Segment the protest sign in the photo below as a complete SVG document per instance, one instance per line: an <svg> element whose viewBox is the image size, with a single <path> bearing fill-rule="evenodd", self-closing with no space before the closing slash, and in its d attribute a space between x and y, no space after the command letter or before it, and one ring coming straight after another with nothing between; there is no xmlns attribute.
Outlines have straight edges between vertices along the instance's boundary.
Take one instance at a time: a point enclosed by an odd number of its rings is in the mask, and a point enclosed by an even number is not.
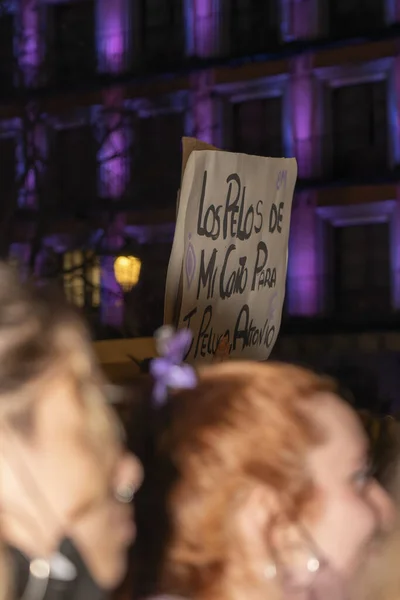
<svg viewBox="0 0 400 600"><path fill-rule="evenodd" d="M222 346L229 357L265 360L269 356L280 328L282 308L284 299L291 206L297 172L296 160L259 157L213 150L193 150L187 160L182 182L176 228L167 279L165 310L165 322L181 328L186 326L193 332L194 338L186 360L192 363L209 363Z"/></svg>

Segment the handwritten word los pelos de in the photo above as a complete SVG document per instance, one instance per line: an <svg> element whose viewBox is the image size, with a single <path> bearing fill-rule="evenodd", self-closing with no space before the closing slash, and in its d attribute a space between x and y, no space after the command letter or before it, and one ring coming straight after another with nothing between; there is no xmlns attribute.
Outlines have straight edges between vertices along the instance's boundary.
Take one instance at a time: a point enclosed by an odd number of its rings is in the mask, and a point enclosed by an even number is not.
<svg viewBox="0 0 400 600"><path fill-rule="evenodd" d="M207 171L204 171L203 178L198 216L197 229L197 234L201 237L209 238L215 241L219 238L222 232L223 239L230 237L233 239L246 240L250 238L253 233L259 233L263 226L263 216L262 212L263 202L260 200L255 204L246 205L246 187L242 186L240 176L236 173L231 174L227 179L228 188L224 204L216 205L212 203L205 209L205 204L207 185Z"/></svg>
<svg viewBox="0 0 400 600"><path fill-rule="evenodd" d="M227 330L221 333L216 332L212 324L213 314L213 305L206 306L201 317L201 324L188 352L188 356L193 351L193 358L204 357L208 355L214 355L222 339L226 337L230 346L230 351L235 351L238 347L242 351L247 348L264 346L268 349L272 347L276 332L275 326L271 321L269 317L270 309L267 313L267 316L262 324L256 324L250 313L250 309L248 305L244 304L238 313L233 331ZM183 324L190 329L192 319L197 313L198 308L194 307L183 319Z"/></svg>
<svg viewBox="0 0 400 600"><path fill-rule="evenodd" d="M228 187L225 203L216 205L212 203L205 209L205 204L207 184L207 171L204 171L199 208L197 226L197 234L216 241L222 235L223 239L236 238L243 241L249 239L253 233L260 233L263 226L263 201L259 200L256 204L246 205L246 187L242 185L240 177L237 173L230 174L226 180ZM271 206L269 217L269 233L275 232L282 233L282 226L284 210L284 203L280 202ZM286 171L281 171L278 176L277 191L286 185Z"/></svg>
<svg viewBox="0 0 400 600"><path fill-rule="evenodd" d="M207 262L205 249L201 251L197 292L197 299L198 301L202 292L204 289L207 299L214 298L216 290L216 283L218 280L218 294L221 299L229 298L236 294L243 294L249 285L251 291L256 291L265 288L272 288L276 286L276 268L267 266L268 258L268 251L266 243L262 240L258 242L254 264L251 270L251 276L249 280L248 257L244 255L237 257L236 248L236 244L231 244L225 253L220 272L218 272L218 250L214 248Z"/></svg>

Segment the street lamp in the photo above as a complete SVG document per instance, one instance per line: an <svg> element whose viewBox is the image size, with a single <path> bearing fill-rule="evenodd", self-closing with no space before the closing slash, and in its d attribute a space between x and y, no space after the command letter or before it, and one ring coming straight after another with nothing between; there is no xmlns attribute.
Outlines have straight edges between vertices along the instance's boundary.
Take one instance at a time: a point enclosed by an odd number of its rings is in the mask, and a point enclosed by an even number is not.
<svg viewBox="0 0 400 600"><path fill-rule="evenodd" d="M114 262L114 272L116 280L125 292L129 292L139 281L141 269L141 261L138 257L132 256L118 256Z"/></svg>

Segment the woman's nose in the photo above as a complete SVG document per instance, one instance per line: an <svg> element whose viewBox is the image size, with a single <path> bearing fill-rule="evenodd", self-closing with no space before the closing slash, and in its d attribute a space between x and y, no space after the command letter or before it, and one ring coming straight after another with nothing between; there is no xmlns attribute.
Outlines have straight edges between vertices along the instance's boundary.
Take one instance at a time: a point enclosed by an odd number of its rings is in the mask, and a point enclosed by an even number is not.
<svg viewBox="0 0 400 600"><path fill-rule="evenodd" d="M130 502L133 498L134 494L139 488L143 480L143 469L138 459L132 453L125 453L120 459L115 478L115 494L118 499L123 502Z"/></svg>

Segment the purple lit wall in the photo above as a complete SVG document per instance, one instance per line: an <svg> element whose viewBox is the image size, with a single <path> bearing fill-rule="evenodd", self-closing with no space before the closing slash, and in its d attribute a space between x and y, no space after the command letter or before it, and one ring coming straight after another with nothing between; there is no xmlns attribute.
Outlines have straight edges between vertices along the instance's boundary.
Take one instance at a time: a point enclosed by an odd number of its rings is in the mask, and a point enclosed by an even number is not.
<svg viewBox="0 0 400 600"><path fill-rule="evenodd" d="M192 135L197 138L207 143L214 144L216 118L214 101L211 92L212 87L211 74L207 71L195 73L191 76L192 106Z"/></svg>
<svg viewBox="0 0 400 600"><path fill-rule="evenodd" d="M295 196L291 225L287 285L288 309L291 315L310 316L317 314L319 307L319 300L321 293L322 278L319 273L318 256L318 234L317 219L315 209L315 198L313 193L300 193ZM306 56L295 59L292 64L291 95L290 102L292 109L293 145L295 153L298 158L298 178L312 178L318 174L318 164L316 160L316 139L314 134L316 117L316 92L315 83L313 78L311 57Z"/></svg>
<svg viewBox="0 0 400 600"><path fill-rule="evenodd" d="M394 132L393 139L393 154L392 161L396 165L400 164L400 57L396 56L394 62L393 76L389 88L389 119L391 132ZM398 186L394 213L391 222L392 231L391 236L392 241L391 248L392 270L392 298L393 308L400 310L400 187ZM396 0L397 18L400 22L400 0Z"/></svg>
<svg viewBox="0 0 400 600"><path fill-rule="evenodd" d="M219 32L220 24L220 0L185 0L185 7L186 51L188 56L195 56L205 58L214 56L218 53L220 38Z"/></svg>
<svg viewBox="0 0 400 600"><path fill-rule="evenodd" d="M21 0L21 34L17 42L19 53L18 57L21 71L25 84L31 86L36 86L39 82L42 55L41 50L40 11L39 0ZM29 153L41 158L45 156L45 135L43 126L39 125L35 114L29 114L29 107L25 115L27 122L31 121L32 125L28 135L27 143L34 147L35 151L31 153L23 151L18 158L19 168L25 175L24 189L19 200L21 205L33 207L36 201L36 179L39 171L43 168L44 160L38 159L35 165L25 165Z"/></svg>
<svg viewBox="0 0 400 600"><path fill-rule="evenodd" d="M302 192L296 194L292 211L289 250L287 286L288 312L294 316L313 316L319 313L321 287L323 279L319 273L318 248L319 242L317 234L318 228L318 217L316 211L314 192Z"/></svg>
<svg viewBox="0 0 400 600"><path fill-rule="evenodd" d="M20 46L19 53L19 58L21 69L24 75L26 85L34 85L37 81L41 59L40 28L40 4L39 0L21 0L21 14L22 34L18 44Z"/></svg>
<svg viewBox="0 0 400 600"><path fill-rule="evenodd" d="M281 4L282 14L282 22L281 27L283 38L288 41L296 39L313 38L318 31L318 6L315 0L282 0Z"/></svg>
<svg viewBox="0 0 400 600"><path fill-rule="evenodd" d="M128 19L128 9L126 0L98 0L96 6L97 11L96 16L96 26L97 44L100 70L105 72L117 74L123 70L127 63L129 52L129 27L127 27Z"/></svg>
<svg viewBox="0 0 400 600"><path fill-rule="evenodd" d="M128 132L121 121L121 108L124 100L122 90L111 89L104 93L105 121L104 125L106 130L105 141L101 148L99 158L101 166L101 194L107 198L116 199L123 195L127 181L128 169L126 152L128 147ZM124 69L126 64L129 50L127 42L128 38L125 28L128 21L127 5L125 0L98 0L97 5L96 26L97 44L100 70L116 74ZM124 303L121 289L114 276L114 258L107 256L102 259L101 266L102 270L101 293L101 317L104 324L117 328L122 325L124 313ZM108 251L117 253L123 243L124 217L119 221L109 233L107 241Z"/></svg>
<svg viewBox="0 0 400 600"><path fill-rule="evenodd" d="M391 222L392 231L391 236L392 243L391 244L392 274L392 300L393 308L400 311L400 186L397 186L397 195L394 213Z"/></svg>
<svg viewBox="0 0 400 600"><path fill-rule="evenodd" d="M220 0L186 0L185 7L186 55L205 58L217 55L220 47ZM211 93L212 87L211 73L207 71L192 74L190 79L192 98L192 135L208 143L213 144L215 140L215 104Z"/></svg>

